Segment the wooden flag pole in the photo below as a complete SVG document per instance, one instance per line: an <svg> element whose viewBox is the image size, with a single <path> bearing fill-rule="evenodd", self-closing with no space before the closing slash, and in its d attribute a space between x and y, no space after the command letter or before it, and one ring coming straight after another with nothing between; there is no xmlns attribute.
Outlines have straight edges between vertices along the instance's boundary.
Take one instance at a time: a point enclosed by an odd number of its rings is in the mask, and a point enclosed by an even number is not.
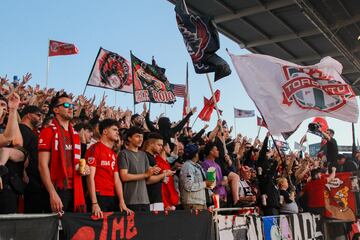
<svg viewBox="0 0 360 240"><path fill-rule="evenodd" d="M199 115L197 115L197 116L191 127L192 129L194 125L199 117Z"/></svg>
<svg viewBox="0 0 360 240"><path fill-rule="evenodd" d="M212 100L213 100L217 115L219 121L220 120L221 120L220 112L217 105L217 100L216 102L215 96L212 85L210 78L208 73L206 73L206 75L209 85L212 96ZM222 138L221 140L223 144L225 154L229 153L228 152L226 147L225 140ZM224 133L222 124L221 122L220 129L222 134Z"/></svg>
<svg viewBox="0 0 360 240"><path fill-rule="evenodd" d="M219 108L218 110L217 103L215 97L215 95L212 86L210 78L208 73L206 73L206 75L209 85L212 95L214 103L218 118L218 120L221 120L220 115ZM223 138L221 138L222 144L223 142L224 153L227 154L229 154L228 153L225 142ZM187 8L187 6L184 0L181 1L183 1L186 13L189 14L189 12ZM223 128L221 123L220 128L222 134L224 133Z"/></svg>

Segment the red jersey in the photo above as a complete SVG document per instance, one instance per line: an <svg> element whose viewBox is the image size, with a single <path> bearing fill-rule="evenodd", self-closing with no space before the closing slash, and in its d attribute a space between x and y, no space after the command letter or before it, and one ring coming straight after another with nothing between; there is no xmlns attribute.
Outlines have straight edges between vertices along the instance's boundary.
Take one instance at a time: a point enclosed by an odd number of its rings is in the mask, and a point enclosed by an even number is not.
<svg viewBox="0 0 360 240"><path fill-rule="evenodd" d="M324 196L325 184L327 183L327 179L324 175L321 179L312 180L306 184L302 191L307 195L307 197L308 207L313 208L318 208L325 207Z"/></svg>
<svg viewBox="0 0 360 240"><path fill-rule="evenodd" d="M99 141L91 146L87 151L85 157L89 166L96 167L96 171L94 180L95 182L95 187L96 193L102 196L115 196L115 186L114 173L118 171L118 167L116 159L116 155L114 151Z"/></svg>
<svg viewBox="0 0 360 240"><path fill-rule="evenodd" d="M65 130L66 129L61 128L64 137L63 141L65 145L65 164L67 177L68 185L68 189L72 189L73 187L73 176L74 172L73 153L73 145L71 137L70 132ZM48 127L41 130L39 137L38 152L44 151L51 152L51 149L52 139L54 136L53 131L51 127Z"/></svg>
<svg viewBox="0 0 360 240"><path fill-rule="evenodd" d="M164 207L174 206L178 204L179 200L179 197L174 184L174 177L172 176L168 176L169 180L166 184L163 181L162 188L162 196ZM160 169L161 167L161 173L163 173L165 169L166 170L171 170L171 166L167 160L162 158L161 156L157 155L155 158L156 162L156 164Z"/></svg>

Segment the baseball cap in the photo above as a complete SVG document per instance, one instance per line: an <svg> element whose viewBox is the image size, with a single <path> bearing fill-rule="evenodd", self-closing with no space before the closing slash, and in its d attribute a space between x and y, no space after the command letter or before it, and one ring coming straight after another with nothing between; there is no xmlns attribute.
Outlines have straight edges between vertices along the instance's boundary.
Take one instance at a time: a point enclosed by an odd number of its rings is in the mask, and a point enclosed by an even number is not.
<svg viewBox="0 0 360 240"><path fill-rule="evenodd" d="M39 113L43 114L43 113L40 108L34 105L27 105L29 106L25 106L21 112L21 117L24 117L26 114L31 113Z"/></svg>

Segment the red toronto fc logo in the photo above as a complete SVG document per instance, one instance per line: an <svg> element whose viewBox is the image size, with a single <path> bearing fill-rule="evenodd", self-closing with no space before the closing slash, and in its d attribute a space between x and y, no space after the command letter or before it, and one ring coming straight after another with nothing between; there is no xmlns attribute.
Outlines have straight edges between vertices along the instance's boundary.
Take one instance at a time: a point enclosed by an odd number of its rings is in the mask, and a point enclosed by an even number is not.
<svg viewBox="0 0 360 240"><path fill-rule="evenodd" d="M323 112L332 112L341 108L346 104L348 100L355 96L355 95L351 87L347 84L335 80L333 76L326 75L321 71L319 69L303 68L287 66L283 66L283 71L287 81L282 85L283 103L285 105L290 106L294 103L302 109L317 110Z"/></svg>
<svg viewBox="0 0 360 240"><path fill-rule="evenodd" d="M54 52L58 52L60 45L60 44L56 42L52 42L52 44L50 46L51 51Z"/></svg>

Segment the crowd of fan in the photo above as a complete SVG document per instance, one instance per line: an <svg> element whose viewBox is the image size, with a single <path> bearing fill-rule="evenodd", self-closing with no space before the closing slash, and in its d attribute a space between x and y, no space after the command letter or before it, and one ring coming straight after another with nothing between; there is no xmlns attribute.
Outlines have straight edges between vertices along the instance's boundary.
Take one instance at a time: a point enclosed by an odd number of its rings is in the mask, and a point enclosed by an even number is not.
<svg viewBox="0 0 360 240"><path fill-rule="evenodd" d="M207 131L208 125L196 133L187 125L191 116L197 111L194 107L182 121L174 123L164 116L160 116L152 122L145 104L142 114L134 114L128 110L106 106L106 95L101 100L99 105L95 105L95 96L91 99L81 96L76 97L61 90L34 88L26 84L31 78L31 74L26 74L21 82L10 83L5 77L1 79L0 94L0 214L21 212L29 213L64 212L91 212L100 218L105 211L126 211L129 215L134 211L153 211L187 209L206 209L214 204L214 194L219 197L220 207L239 207L251 212L256 212L266 215L275 215L309 211L318 213L323 210L325 200L314 196L321 181L330 181L336 172L355 171L358 167L359 153L350 158L338 154L337 144L334 138L334 131L330 129L323 133L323 155L313 158L302 152L284 154L269 146L269 132L262 143L257 137L254 141L240 135L232 139L230 130L225 122L219 120L213 130ZM209 168L216 171L216 181L209 180L207 172ZM23 209L19 209L20 199L24 204ZM329 170L329 175L321 176Z"/></svg>

